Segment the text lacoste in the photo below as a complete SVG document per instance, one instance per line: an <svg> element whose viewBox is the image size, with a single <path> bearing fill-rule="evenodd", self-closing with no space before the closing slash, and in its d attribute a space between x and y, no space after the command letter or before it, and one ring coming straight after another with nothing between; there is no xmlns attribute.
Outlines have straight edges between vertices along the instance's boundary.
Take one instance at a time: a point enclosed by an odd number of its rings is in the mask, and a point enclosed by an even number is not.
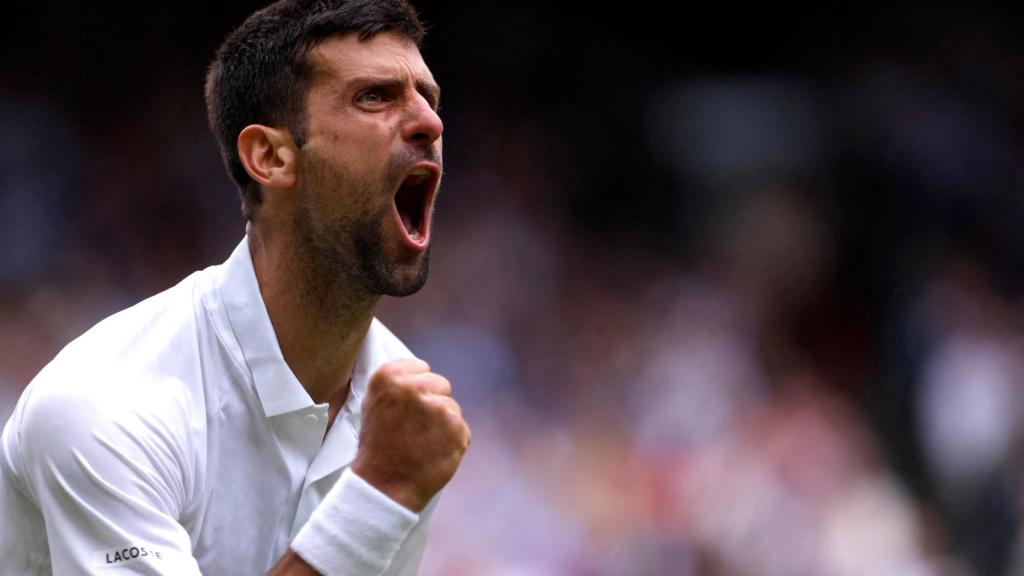
<svg viewBox="0 0 1024 576"><path fill-rule="evenodd" d="M94 565L98 567L110 567L136 561L142 561L163 560L165 556L164 552L156 550L151 547L137 546L126 546L97 552L94 557Z"/></svg>
<svg viewBox="0 0 1024 576"><path fill-rule="evenodd" d="M106 560L107 564L112 564L142 557L152 556L157 559L163 558L158 551L152 551L148 550L144 547L131 547L118 551L114 551L112 556L110 552L106 552Z"/></svg>

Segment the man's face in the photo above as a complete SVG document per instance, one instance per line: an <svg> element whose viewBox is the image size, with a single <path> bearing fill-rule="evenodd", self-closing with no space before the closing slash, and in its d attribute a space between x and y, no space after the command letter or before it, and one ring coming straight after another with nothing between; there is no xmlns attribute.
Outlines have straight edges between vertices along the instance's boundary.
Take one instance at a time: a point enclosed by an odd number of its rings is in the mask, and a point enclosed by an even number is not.
<svg viewBox="0 0 1024 576"><path fill-rule="evenodd" d="M416 292L426 281L429 262L429 244L433 205L441 174L441 143L442 123L436 112L440 92L416 45L397 33L385 32L361 42L355 33L327 40L313 49L308 57L314 72L306 103L306 140L300 151L298 233L320 289L329 290L343 279L356 282L371 293L400 296Z"/></svg>

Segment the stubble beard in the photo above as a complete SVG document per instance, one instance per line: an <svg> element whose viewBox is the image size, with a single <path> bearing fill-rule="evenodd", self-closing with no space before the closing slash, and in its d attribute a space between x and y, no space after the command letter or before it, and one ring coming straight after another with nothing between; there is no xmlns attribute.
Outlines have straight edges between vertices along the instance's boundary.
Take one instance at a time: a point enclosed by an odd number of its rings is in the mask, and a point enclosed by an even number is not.
<svg viewBox="0 0 1024 576"><path fill-rule="evenodd" d="M363 298L374 301L381 295L401 297L415 293L425 285L429 271L430 247L413 261L399 261L387 251L382 227L392 224L392 196L408 164L401 158L391 158L383 178L376 182L359 182L312 151L303 154L302 175L305 191L296 224L300 260L305 273L306 293L324 313L333 315L344 314L345 310L336 308L351 305L353 299ZM333 219L317 200L341 193L346 194L350 200L345 209L361 211L357 218ZM345 190L338 190L346 183Z"/></svg>

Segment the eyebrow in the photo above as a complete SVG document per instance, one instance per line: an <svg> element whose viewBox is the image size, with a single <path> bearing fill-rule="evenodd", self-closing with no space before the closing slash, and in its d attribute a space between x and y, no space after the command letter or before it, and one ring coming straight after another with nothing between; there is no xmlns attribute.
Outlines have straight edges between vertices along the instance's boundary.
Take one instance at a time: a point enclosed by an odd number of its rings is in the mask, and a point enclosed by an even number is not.
<svg viewBox="0 0 1024 576"><path fill-rule="evenodd" d="M432 104L435 109L440 106L441 94L441 87L435 83L426 81L418 78L415 83L417 91L426 97Z"/></svg>
<svg viewBox="0 0 1024 576"><path fill-rule="evenodd" d="M351 81L358 85L390 89L406 88L408 82L403 78L366 76L368 77L355 78ZM428 100L435 109L439 107L441 95L441 88L435 83L422 79L417 79L414 83L416 90Z"/></svg>

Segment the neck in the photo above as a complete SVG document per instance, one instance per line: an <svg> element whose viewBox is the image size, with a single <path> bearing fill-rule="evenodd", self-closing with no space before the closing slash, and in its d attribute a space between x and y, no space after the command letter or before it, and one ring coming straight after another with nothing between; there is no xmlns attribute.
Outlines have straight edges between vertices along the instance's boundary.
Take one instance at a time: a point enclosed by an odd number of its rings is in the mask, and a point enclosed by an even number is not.
<svg viewBox="0 0 1024 576"><path fill-rule="evenodd" d="M356 286L334 285L327 287L315 285L317 276L311 273L312 262L306 258L292 235L274 234L251 224L247 228L250 250L261 294L286 363L316 403L329 403L334 410L343 404L348 394L349 383L362 342L369 328L377 298Z"/></svg>

